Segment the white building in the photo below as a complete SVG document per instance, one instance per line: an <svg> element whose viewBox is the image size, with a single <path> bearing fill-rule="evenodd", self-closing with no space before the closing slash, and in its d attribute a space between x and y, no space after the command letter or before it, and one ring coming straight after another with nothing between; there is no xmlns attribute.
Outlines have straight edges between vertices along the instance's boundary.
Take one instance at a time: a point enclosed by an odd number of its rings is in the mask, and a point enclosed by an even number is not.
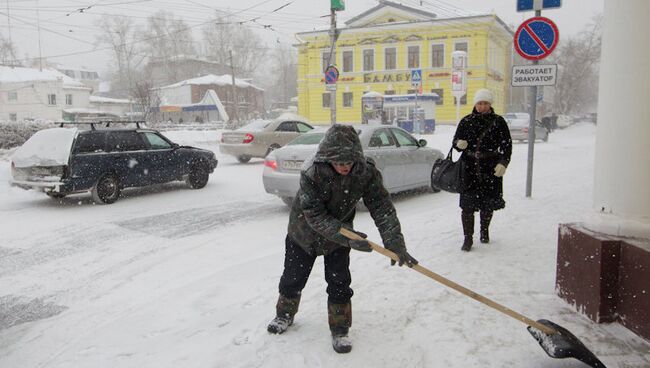
<svg viewBox="0 0 650 368"><path fill-rule="evenodd" d="M61 120L65 109L88 108L91 89L83 84L55 70L42 70L30 68L0 66L0 120L42 119L47 120Z"/></svg>

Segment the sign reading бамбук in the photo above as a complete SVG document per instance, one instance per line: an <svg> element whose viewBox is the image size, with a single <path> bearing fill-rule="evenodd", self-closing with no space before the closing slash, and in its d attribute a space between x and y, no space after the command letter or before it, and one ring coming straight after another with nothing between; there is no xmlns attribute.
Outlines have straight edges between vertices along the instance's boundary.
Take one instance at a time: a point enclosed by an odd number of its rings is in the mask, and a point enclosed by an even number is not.
<svg viewBox="0 0 650 368"><path fill-rule="evenodd" d="M519 65L513 66L512 75L512 86L516 87L523 86L551 86L556 84L557 68L557 64L547 64L545 65Z"/></svg>

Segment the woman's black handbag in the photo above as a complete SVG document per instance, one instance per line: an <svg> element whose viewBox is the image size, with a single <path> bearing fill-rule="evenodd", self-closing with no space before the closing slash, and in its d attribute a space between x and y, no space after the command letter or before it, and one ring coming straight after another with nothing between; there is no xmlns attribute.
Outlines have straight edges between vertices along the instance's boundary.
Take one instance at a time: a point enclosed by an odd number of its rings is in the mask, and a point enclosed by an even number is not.
<svg viewBox="0 0 650 368"><path fill-rule="evenodd" d="M436 188L453 193L462 193L465 188L464 182L465 174L465 162L461 160L453 161L452 154L453 146L449 152L446 158L437 160L433 167L432 174L432 185Z"/></svg>

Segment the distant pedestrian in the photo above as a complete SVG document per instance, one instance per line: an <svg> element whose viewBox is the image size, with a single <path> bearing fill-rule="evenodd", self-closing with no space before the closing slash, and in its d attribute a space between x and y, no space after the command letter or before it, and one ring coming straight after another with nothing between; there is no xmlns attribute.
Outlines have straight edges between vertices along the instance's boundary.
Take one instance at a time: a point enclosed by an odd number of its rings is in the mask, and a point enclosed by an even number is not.
<svg viewBox="0 0 650 368"><path fill-rule="evenodd" d="M512 149L512 142L508 126L503 117L494 113L492 106L493 100L493 93L487 89L479 89L474 96L474 107L472 113L464 117L460 121L453 139L453 145L458 151L462 151L460 159L466 163L466 175L464 179L465 189L460 195L461 218L463 227L464 239L461 250L470 251L473 244L474 223L475 217L474 212L480 211L480 243L489 243L489 227L494 211L505 207L505 202L503 198L503 183L502 178L510 161Z"/></svg>
<svg viewBox="0 0 650 368"><path fill-rule="evenodd" d="M335 124L326 132L311 166L301 172L300 189L292 205L285 245L284 269L279 285L279 296L276 306L276 316L266 328L271 333L283 333L292 324L299 305L302 291L308 279L317 256L323 255L328 298L328 318L334 351L347 354L353 347L347 336L352 321L351 298L353 294L349 264L350 249L369 252L373 250L366 240L350 240L338 232L342 228L353 229L356 205L362 199L375 222L386 248L398 254L400 267L405 263L410 267L418 263L407 252L396 211L383 184L381 175L372 162L364 157L358 134L353 127Z"/></svg>

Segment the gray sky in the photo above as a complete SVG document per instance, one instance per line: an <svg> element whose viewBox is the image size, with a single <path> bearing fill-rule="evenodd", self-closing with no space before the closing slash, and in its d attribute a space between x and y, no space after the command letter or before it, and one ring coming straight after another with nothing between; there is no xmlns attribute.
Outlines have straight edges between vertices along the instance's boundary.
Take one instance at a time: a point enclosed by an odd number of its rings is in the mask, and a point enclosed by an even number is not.
<svg viewBox="0 0 650 368"><path fill-rule="evenodd" d="M87 52L97 48L93 44L97 35L102 31L96 26L98 18L105 14L119 14L131 17L138 23L144 24L148 16L161 9L172 11L178 17L183 19L198 32L214 13L216 9L236 14L235 19L242 21L258 18L255 22L245 23L260 34L271 48L278 42L288 44L295 43L293 33L329 27L329 19L320 17L329 14L329 0L128 0L0 0L0 31L7 38L11 25L11 37L18 50L20 58L39 56L39 39L36 25L39 18L41 29L41 53L51 61L73 66L87 66L103 72L106 68L108 54L104 51ZM534 16L533 12L516 13L516 0L425 0L424 6L441 17L448 17L461 12L493 12L515 28L525 19ZM564 0L561 8L543 11L542 15L552 19L558 25L561 43L563 35L572 35L581 30L595 14L602 12L604 0ZM376 0L346 0L346 10L339 13L339 26L345 21L377 4ZM419 0L395 1L408 5L419 4ZM286 4L284 8L273 11ZM74 53L78 55L61 56Z"/></svg>

